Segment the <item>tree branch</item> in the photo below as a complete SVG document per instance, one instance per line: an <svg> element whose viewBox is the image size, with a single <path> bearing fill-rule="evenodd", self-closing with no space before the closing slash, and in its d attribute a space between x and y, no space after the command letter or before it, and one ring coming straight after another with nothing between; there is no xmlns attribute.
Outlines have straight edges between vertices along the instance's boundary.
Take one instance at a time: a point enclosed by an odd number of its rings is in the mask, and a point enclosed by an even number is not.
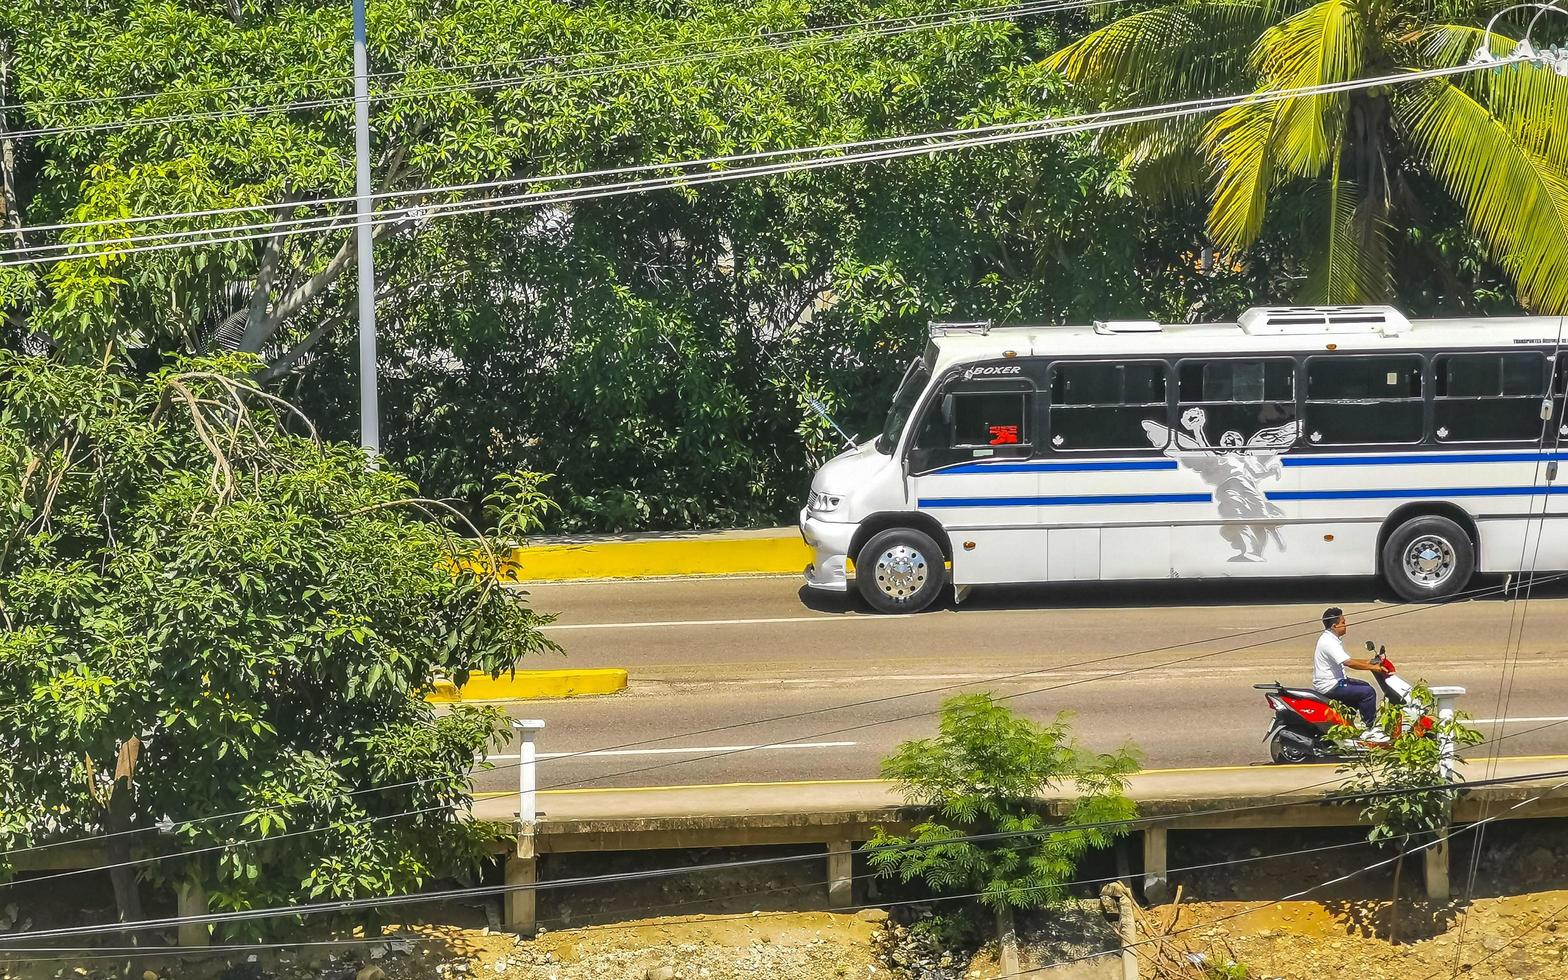
<svg viewBox="0 0 1568 980"><path fill-rule="evenodd" d="M19 247L26 244L22 231L23 227L17 195L16 166L14 140L9 136L6 117L9 107L9 76L11 52L9 39L0 37L0 208L14 235L14 245Z"/></svg>
<svg viewBox="0 0 1568 980"><path fill-rule="evenodd" d="M337 281L357 260L357 237L351 234L339 247L325 267L303 283L283 295L267 315L266 301L277 272L276 236L270 241L258 279L257 295L253 298L251 312L240 348L243 352L258 353L285 322ZM393 185L405 175L410 143L406 140L397 144L388 155L382 179L387 187ZM414 222L403 220L372 227L373 242L410 226ZM272 260L271 271L265 267L269 256ZM418 137L419 129L410 132L410 138ZM265 289L261 280L265 275Z"/></svg>
<svg viewBox="0 0 1568 980"><path fill-rule="evenodd" d="M348 318L347 313L341 313L329 318L312 330L286 353L256 375L257 383L269 383L289 372L297 362L313 349L324 336L345 324Z"/></svg>
<svg viewBox="0 0 1568 980"><path fill-rule="evenodd" d="M273 305L272 312L254 332L248 325L246 338L242 342L241 351L257 353L285 322L336 282L357 260L356 237L352 235L343 242L324 268L281 298ZM377 240L411 225L412 221L405 220L379 225L372 230L372 239Z"/></svg>
<svg viewBox="0 0 1568 980"><path fill-rule="evenodd" d="M255 338L266 326L269 320L267 313L272 288L280 263L282 248L281 222L287 217L287 208L280 208L275 226L279 231L268 239L259 267L255 286L245 317L246 328L240 343L240 350L257 351L266 338ZM285 205L297 202L298 196L293 192L286 194L283 201Z"/></svg>

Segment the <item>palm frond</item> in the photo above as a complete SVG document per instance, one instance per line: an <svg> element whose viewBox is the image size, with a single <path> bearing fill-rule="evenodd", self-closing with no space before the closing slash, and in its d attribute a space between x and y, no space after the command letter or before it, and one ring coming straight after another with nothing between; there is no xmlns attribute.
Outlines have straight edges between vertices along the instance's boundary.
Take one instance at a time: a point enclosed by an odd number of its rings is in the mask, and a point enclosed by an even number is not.
<svg viewBox="0 0 1568 980"><path fill-rule="evenodd" d="M1299 294L1301 302L1334 305L1386 302L1391 291L1390 254L1387 225L1378 202L1370 199L1351 181L1332 181L1317 187L1318 206L1314 209L1326 230L1319 248L1311 255L1308 275Z"/></svg>
<svg viewBox="0 0 1568 980"><path fill-rule="evenodd" d="M1283 103L1248 101L1223 110L1207 127L1203 136L1205 152L1215 183L1208 223L1210 234L1217 246L1226 251L1244 248L1257 239L1263 225L1269 194L1278 179L1274 140Z"/></svg>
<svg viewBox="0 0 1568 980"><path fill-rule="evenodd" d="M1179 4L1136 12L1104 26L1053 54L1042 63L1044 68L1059 71L1092 98L1119 105L1166 102L1225 89L1246 69L1246 53L1252 41L1269 24L1272 8L1255 0L1212 0L1202 3Z"/></svg>
<svg viewBox="0 0 1568 980"><path fill-rule="evenodd" d="M1508 126L1470 93L1449 83L1429 83L1419 87L1399 89L1391 98L1396 121L1422 162L1463 206L1470 229L1484 242L1492 258L1512 275L1523 304L1545 314L1568 313L1568 183L1562 170L1518 139Z"/></svg>
<svg viewBox="0 0 1568 980"><path fill-rule="evenodd" d="M1359 75L1364 65L1365 40L1360 13L1349 0L1323 0L1262 33L1251 51L1251 66L1267 88L1291 89L1351 80ZM1275 143L1278 165L1295 176L1314 176L1329 163L1334 133L1342 128L1347 96L1342 94L1297 97L1287 100L1281 108Z"/></svg>
<svg viewBox="0 0 1568 980"><path fill-rule="evenodd" d="M1561 168L1568 168L1568 79L1540 66L1515 64L1491 71L1478 72L1455 79L1454 84L1475 95L1521 144ZM1410 33L1406 40L1417 53L1423 67L1450 67L1468 62L1485 37L1483 29L1445 23ZM1493 33L1488 41L1491 52L1499 56L1511 55L1518 41Z"/></svg>
<svg viewBox="0 0 1568 980"><path fill-rule="evenodd" d="M1155 200L1195 200L1206 195L1205 185L1207 177L1200 141L1205 121L1199 117L1187 117L1147 124L1144 133L1126 135L1137 138L1123 156L1122 166L1132 174L1136 193Z"/></svg>

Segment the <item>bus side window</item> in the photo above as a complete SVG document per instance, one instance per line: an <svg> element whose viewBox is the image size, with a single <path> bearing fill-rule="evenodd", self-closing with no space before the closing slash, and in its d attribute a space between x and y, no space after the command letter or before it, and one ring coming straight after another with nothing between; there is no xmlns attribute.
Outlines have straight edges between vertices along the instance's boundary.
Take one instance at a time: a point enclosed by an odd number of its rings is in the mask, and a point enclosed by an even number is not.
<svg viewBox="0 0 1568 980"><path fill-rule="evenodd" d="M1179 364L1178 407L1184 429L1188 419L1196 419L1188 410L1202 409L1203 423L1201 432L1210 445L1218 445L1228 437L1246 442L1262 430L1284 425L1295 419L1295 365L1293 360L1278 358L1259 359L1218 358L1184 360Z"/></svg>
<svg viewBox="0 0 1568 980"><path fill-rule="evenodd" d="M1306 439L1312 445L1331 445L1421 442L1425 432L1423 389L1423 363L1420 355L1374 356L1342 354L1307 358L1305 423Z"/></svg>
<svg viewBox="0 0 1568 980"><path fill-rule="evenodd" d="M1064 452L1105 449L1149 449L1153 448L1143 423L1149 421L1168 426L1166 392L1168 368L1164 361L1131 361L1127 362L1055 362L1050 371L1049 441L1053 449Z"/></svg>
<svg viewBox="0 0 1568 980"><path fill-rule="evenodd" d="M1434 415L1437 440L1447 442L1532 441L1541 435L1540 403L1546 392L1546 358L1537 352L1511 352L1437 356L1434 360Z"/></svg>
<svg viewBox="0 0 1568 980"><path fill-rule="evenodd" d="M1030 444L1028 394L1025 390L965 390L960 388L948 391L932 402L924 421L915 447L926 450L1026 446Z"/></svg>

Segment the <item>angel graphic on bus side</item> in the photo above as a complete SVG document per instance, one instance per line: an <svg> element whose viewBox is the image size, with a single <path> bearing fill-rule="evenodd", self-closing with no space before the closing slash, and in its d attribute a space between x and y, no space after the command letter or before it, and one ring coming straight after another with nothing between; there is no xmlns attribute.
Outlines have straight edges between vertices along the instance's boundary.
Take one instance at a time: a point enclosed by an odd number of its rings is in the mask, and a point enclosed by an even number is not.
<svg viewBox="0 0 1568 980"><path fill-rule="evenodd" d="M1265 562L1264 550L1270 541L1281 551L1286 550L1275 519L1284 517L1284 511L1268 499L1260 484L1265 478L1282 476L1280 458L1299 437L1301 424L1299 420L1259 430L1248 440L1235 430L1225 431L1217 445L1209 443L1204 431L1207 419L1203 408L1188 408L1180 418L1184 431L1173 431L1163 424L1148 419L1141 424L1153 445L1213 486L1220 517L1225 520L1220 533L1237 551L1231 562Z"/></svg>

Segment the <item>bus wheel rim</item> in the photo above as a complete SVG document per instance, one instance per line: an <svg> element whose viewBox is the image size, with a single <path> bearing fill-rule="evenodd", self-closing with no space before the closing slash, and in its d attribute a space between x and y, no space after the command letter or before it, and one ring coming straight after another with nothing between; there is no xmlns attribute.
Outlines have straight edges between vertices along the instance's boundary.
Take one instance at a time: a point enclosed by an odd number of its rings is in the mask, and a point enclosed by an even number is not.
<svg viewBox="0 0 1568 980"><path fill-rule="evenodd" d="M915 549L906 545L897 545L885 550L877 559L874 566L874 580L880 592L889 598L901 600L913 597L925 584L929 575L929 567L925 556Z"/></svg>
<svg viewBox="0 0 1568 980"><path fill-rule="evenodd" d="M1414 583L1429 587L1441 585L1453 574L1456 563L1456 555L1452 544L1443 537L1428 534L1419 536L1407 547L1404 558L1404 567L1407 577Z"/></svg>

